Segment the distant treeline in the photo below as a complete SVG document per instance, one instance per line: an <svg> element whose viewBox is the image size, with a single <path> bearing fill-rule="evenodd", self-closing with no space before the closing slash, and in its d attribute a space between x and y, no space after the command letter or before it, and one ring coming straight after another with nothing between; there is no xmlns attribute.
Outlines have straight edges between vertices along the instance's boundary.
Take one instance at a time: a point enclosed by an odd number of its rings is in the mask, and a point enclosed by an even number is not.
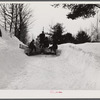
<svg viewBox="0 0 100 100"><path fill-rule="evenodd" d="M50 27L51 31L50 29L51 34L52 32L51 41L54 36L55 38L55 42L56 40L57 44L70 43L79 44L80 43L91 42L91 38L85 31L81 30L78 32L76 36L73 36L72 33L68 33L68 32L65 34L63 34L64 30L64 28L62 24L58 23L52 27Z"/></svg>

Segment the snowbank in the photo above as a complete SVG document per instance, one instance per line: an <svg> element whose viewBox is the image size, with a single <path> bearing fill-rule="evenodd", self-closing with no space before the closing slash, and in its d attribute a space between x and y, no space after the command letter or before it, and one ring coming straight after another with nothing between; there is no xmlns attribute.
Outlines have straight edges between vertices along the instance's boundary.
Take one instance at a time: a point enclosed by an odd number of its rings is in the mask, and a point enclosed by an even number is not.
<svg viewBox="0 0 100 100"><path fill-rule="evenodd" d="M87 44L82 44L78 45L70 44L66 45L65 43L65 45L61 45L60 48L62 49L61 58L65 62L69 64L70 64L70 68L72 66L75 72L76 73L78 73L75 75L78 75L77 78L78 79L77 82L75 83L71 89L100 89L100 80L98 76L100 76L100 52L99 53L100 49L100 43L96 44L95 43L93 44L89 43ZM97 55L98 53L99 55ZM75 86L75 84L77 85ZM75 77L76 79L76 76ZM76 83L77 83L79 84L77 84Z"/></svg>
<svg viewBox="0 0 100 100"><path fill-rule="evenodd" d="M24 44L20 41L14 36L12 35L11 37L11 33L10 33L6 31L5 30L1 25L0 27L2 34L2 39L4 39L8 45L12 45L10 46L18 48L19 46L19 44Z"/></svg>
<svg viewBox="0 0 100 100"><path fill-rule="evenodd" d="M99 56L100 56L100 42L96 43L86 43L78 45L77 46L78 48L82 48L83 50L87 52L91 52L91 53L96 55Z"/></svg>
<svg viewBox="0 0 100 100"><path fill-rule="evenodd" d="M25 61L25 56L23 52L21 52L23 51L19 49L19 44L21 43L17 38L13 36L14 37L10 37L9 33L4 30L2 26L1 29L0 27L2 33L2 37L0 37L0 89L2 89L6 88L9 83L14 79L14 77L20 73L24 67Z"/></svg>

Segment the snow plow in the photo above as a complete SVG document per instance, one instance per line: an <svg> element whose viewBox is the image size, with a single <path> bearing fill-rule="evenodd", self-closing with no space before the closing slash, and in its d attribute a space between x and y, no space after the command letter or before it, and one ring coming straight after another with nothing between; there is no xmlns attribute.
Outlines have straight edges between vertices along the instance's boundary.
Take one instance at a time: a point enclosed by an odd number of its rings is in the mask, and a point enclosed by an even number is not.
<svg viewBox="0 0 100 100"><path fill-rule="evenodd" d="M20 48L24 49L24 53L29 56L33 55L42 54L47 54L56 55L57 53L58 46L56 42L53 42L51 47L50 45L49 47L50 43L49 41L47 36L46 38L44 32L43 32L36 38L35 42L34 39L28 44L30 45L24 46L26 45L21 45L20 43Z"/></svg>
<svg viewBox="0 0 100 100"><path fill-rule="evenodd" d="M35 43L35 47L37 48L33 48L32 52L31 49L26 45L21 44L20 43L19 48L24 49L24 53L29 56L41 54L45 54L50 55L50 54L53 55L57 55L57 51L58 47L54 48L53 45L49 47L43 48L39 45Z"/></svg>

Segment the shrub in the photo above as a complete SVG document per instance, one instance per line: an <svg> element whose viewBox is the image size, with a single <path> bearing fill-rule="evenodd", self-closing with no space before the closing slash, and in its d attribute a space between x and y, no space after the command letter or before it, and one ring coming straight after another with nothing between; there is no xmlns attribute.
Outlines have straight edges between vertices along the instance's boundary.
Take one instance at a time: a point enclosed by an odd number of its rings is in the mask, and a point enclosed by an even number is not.
<svg viewBox="0 0 100 100"><path fill-rule="evenodd" d="M89 35L84 31L79 31L77 35L76 34L76 39L77 43L81 43L90 42L91 40Z"/></svg>

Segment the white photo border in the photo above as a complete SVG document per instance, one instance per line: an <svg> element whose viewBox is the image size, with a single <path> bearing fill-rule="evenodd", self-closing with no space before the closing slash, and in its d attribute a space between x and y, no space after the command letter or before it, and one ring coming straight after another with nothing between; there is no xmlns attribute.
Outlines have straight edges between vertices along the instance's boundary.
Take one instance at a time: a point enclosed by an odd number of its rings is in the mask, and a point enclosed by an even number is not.
<svg viewBox="0 0 100 100"><path fill-rule="evenodd" d="M54 100L52 99L58 99L56 100L61 99L59 100L63 99L72 100L97 100L100 98L100 90L0 90L0 99L3 100L18 100L16 99L21 100L23 99L24 100L42 99L44 100L45 98L46 100L48 99L50 100L50 99ZM66 3L88 3L92 4L96 3L100 3L100 1L98 0L95 1L93 0L92 1L90 0L86 1L88 0L69 0L71 1L67 0L62 0L64 1L59 0L55 1L51 0L42 0L44 1L40 0L42 1L36 0L38 1L34 0L29 0L31 1L25 0L20 0L22 1L16 0L8 0L6 1L0 0L0 3L28 3L32 2L33 4L33 2L42 3L42 2L44 3L48 2L47 3L51 2L62 3L68 2Z"/></svg>

